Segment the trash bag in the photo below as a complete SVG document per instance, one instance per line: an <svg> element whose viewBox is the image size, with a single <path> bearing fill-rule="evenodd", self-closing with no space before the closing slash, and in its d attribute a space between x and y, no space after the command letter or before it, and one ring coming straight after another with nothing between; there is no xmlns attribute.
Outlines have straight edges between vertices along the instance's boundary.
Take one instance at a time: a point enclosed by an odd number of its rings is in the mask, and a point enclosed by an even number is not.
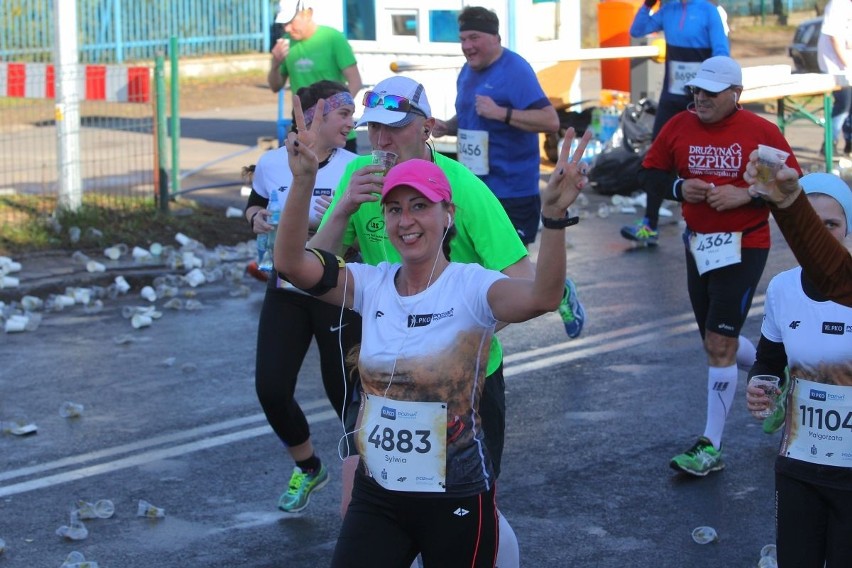
<svg viewBox="0 0 852 568"><path fill-rule="evenodd" d="M543 144L543 150L547 158L550 162L554 163L558 160L559 144L564 137L566 132L569 127L573 127L577 136L582 136L588 128L591 123L594 107L588 107L580 112L568 111L566 106L562 108L557 108L557 112L560 122L560 126L558 134L550 133L546 134Z"/></svg>
<svg viewBox="0 0 852 568"><path fill-rule="evenodd" d="M638 184L638 176L644 155L627 149L623 146L606 150L597 156L589 173L589 182L596 193L604 195L629 195L641 189Z"/></svg>
<svg viewBox="0 0 852 568"><path fill-rule="evenodd" d="M649 99L642 99L625 107L621 115L619 129L613 137L611 143L607 143L601 153L596 156L589 174L589 180L595 192L604 195L629 195L642 189L638 185L638 176L643 158L651 144L654 121L657 107L655 102Z"/></svg>

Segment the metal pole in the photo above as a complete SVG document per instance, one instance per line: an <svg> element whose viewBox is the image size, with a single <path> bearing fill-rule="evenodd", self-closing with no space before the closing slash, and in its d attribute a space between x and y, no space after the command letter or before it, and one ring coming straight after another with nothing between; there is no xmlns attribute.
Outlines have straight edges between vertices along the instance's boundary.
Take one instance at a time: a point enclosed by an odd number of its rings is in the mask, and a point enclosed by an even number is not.
<svg viewBox="0 0 852 568"><path fill-rule="evenodd" d="M115 32L116 56L116 63L124 63L124 57L123 26L123 9L121 0L114 0L114 20L115 24L114 28Z"/></svg>
<svg viewBox="0 0 852 568"><path fill-rule="evenodd" d="M157 156L155 166L156 189L158 197L160 211L168 212L169 206L168 175L166 165L166 155L167 143L166 138L167 130L164 58L161 53L156 56L155 63L155 122L154 126L156 135L155 146Z"/></svg>
<svg viewBox="0 0 852 568"><path fill-rule="evenodd" d="M79 66L77 35L77 0L63 0L55 2L54 25L56 41L54 54L56 85L55 119L57 134L58 184L58 193L57 208L76 212L82 204L82 182L80 168L80 124L78 82Z"/></svg>
<svg viewBox="0 0 852 568"><path fill-rule="evenodd" d="M176 36L171 36L170 41L171 93L171 122L172 170L171 191L173 195L180 192L180 164L179 149L181 133L180 134L179 87L179 65L178 40Z"/></svg>

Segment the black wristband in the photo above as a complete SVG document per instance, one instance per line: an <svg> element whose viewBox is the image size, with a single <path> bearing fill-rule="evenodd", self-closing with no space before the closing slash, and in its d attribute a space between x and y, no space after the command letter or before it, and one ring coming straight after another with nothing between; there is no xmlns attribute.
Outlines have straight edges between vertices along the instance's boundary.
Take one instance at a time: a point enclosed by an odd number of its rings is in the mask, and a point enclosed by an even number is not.
<svg viewBox="0 0 852 568"><path fill-rule="evenodd" d="M685 180L681 178L677 178L673 184L672 189L672 193L673 199L679 202L684 202L683 191L683 184Z"/></svg>
<svg viewBox="0 0 852 568"><path fill-rule="evenodd" d="M251 227L253 228L254 221L256 216L260 213L261 209L258 209L251 217L249 222Z"/></svg>
<svg viewBox="0 0 852 568"><path fill-rule="evenodd" d="M549 218L542 215L541 219L543 227L549 229L563 229L569 226L576 225L579 221L579 216L568 217L566 212L566 216L560 219Z"/></svg>
<svg viewBox="0 0 852 568"><path fill-rule="evenodd" d="M510 124L510 123L512 116L513 109L511 107L507 107L506 115L504 121L505 124Z"/></svg>

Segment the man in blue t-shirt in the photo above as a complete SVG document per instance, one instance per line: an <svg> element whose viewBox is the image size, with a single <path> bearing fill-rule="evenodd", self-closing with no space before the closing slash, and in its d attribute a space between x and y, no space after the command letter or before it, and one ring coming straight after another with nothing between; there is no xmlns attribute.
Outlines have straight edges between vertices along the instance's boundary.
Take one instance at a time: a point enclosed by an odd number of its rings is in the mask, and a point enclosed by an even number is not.
<svg viewBox="0 0 852 568"><path fill-rule="evenodd" d="M556 111L541 87L531 65L518 54L501 46L499 31L499 19L494 12L482 7L466 6L458 16L460 42L466 61L457 80L456 115L447 121L437 120L432 132L435 137L455 134L458 138L457 159L484 181L500 202L525 246L534 243L539 226L540 208L539 188L540 166L539 132L556 133L560 125ZM562 304L559 309L567 333L572 339L580 335L585 317L584 308L577 298L575 284L568 278Z"/></svg>

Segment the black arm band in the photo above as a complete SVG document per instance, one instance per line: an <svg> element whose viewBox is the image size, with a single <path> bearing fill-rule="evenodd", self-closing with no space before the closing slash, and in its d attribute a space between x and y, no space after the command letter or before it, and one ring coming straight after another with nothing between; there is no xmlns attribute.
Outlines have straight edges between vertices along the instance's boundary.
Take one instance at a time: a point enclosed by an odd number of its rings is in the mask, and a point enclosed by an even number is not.
<svg viewBox="0 0 852 568"><path fill-rule="evenodd" d="M510 124L512 117L513 110L512 107L507 107L507 109L504 121L505 124Z"/></svg>
<svg viewBox="0 0 852 568"><path fill-rule="evenodd" d="M339 270L345 267L345 261L340 257L324 250L312 248L306 248L318 257L324 268L323 274L319 282L309 289L301 289L305 292L313 296L320 296L325 294L337 286Z"/></svg>

